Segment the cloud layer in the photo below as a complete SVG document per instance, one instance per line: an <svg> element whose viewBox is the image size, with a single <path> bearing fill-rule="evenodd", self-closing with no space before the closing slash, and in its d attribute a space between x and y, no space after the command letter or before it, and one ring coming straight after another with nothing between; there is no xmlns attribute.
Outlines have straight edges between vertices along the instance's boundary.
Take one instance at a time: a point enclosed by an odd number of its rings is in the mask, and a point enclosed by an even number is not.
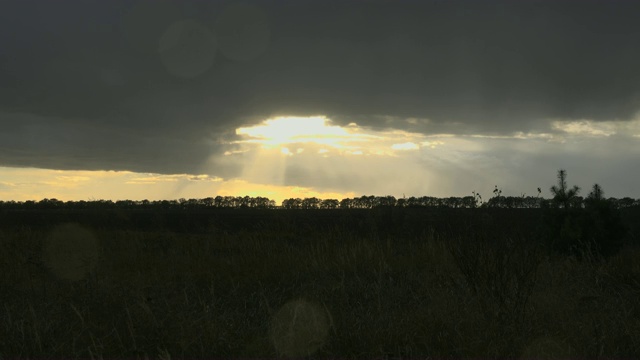
<svg viewBox="0 0 640 360"><path fill-rule="evenodd" d="M470 187L457 176L487 176L501 166L544 167L548 171L571 162L577 169L589 167L639 175L632 165L640 134L635 118L640 106L640 46L640 23L636 20L640 3L628 1L507 1L503 2L447 1L247 1L241 2L68 0L63 7L52 1L7 1L0 6L0 166L82 170L119 170L165 174L202 174L229 179L247 177L250 153L240 147L238 130L277 116L325 115L338 127L353 123L372 131L400 131L427 136L449 134L483 143L480 152L458 153L456 148L436 161L421 151L430 147L404 139L388 147L406 157L423 154L422 170L450 174L447 188ZM290 159L283 167L281 183L352 190L359 183L380 181L364 175L311 171ZM321 149L308 149L292 156L323 164ZM332 157L330 168L350 167L348 158ZM526 143L526 157L514 158L521 143ZM380 159L366 166L395 166ZM609 161L590 165L598 156ZM435 144L438 138L425 138L420 141ZM483 149L491 148L491 155L483 159Z"/></svg>

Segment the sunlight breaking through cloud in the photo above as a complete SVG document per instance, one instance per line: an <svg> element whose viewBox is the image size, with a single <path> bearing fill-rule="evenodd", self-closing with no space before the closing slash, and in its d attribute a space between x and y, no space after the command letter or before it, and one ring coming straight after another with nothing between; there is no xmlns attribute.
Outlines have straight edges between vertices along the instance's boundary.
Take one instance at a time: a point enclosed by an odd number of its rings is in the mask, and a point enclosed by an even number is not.
<svg viewBox="0 0 640 360"><path fill-rule="evenodd" d="M552 124L552 129L562 131L566 133L593 136L609 136L616 133L616 125L612 122L597 122L586 120L582 120L578 121L568 121L564 122L560 121L554 121Z"/></svg>
<svg viewBox="0 0 640 360"><path fill-rule="evenodd" d="M631 135L631 137L636 137L640 135L640 113L634 120L628 121L597 121L585 119L568 121L562 120L554 120L550 123L553 130L560 131L569 135L574 135L594 137L608 137L612 135Z"/></svg>
<svg viewBox="0 0 640 360"><path fill-rule="evenodd" d="M191 181L210 181L217 182L223 179L216 177L211 177L205 174L200 175L178 174L167 175L157 174L148 174L148 176L136 177L132 178L124 183L129 184L153 184L157 183L166 182Z"/></svg>
<svg viewBox="0 0 640 360"><path fill-rule="evenodd" d="M422 134L406 132L401 130L381 131L376 131L362 127L353 122L345 126L332 125L331 120L323 116L313 117L282 117L266 120L255 126L238 128L235 133L245 139L232 143L237 144L260 144L262 149L267 150L278 146L282 154L290 156L302 153L306 147L312 147L323 146L315 152L329 157L331 152L327 147L337 150L340 155L366 155L395 156L395 151L417 150L421 147L417 144L426 137ZM251 151L248 147L238 150L225 152L226 155ZM295 153L288 145L293 145L297 147Z"/></svg>
<svg viewBox="0 0 640 360"><path fill-rule="evenodd" d="M436 148L436 146L445 144L444 143L444 142L435 140L437 141L425 141L420 144L424 147L428 147L432 149Z"/></svg>
<svg viewBox="0 0 640 360"><path fill-rule="evenodd" d="M320 116L306 118L298 117L282 117L265 120L262 124L249 127L241 127L236 130L236 134L250 138L251 139L240 141L238 143L256 143L261 144L266 148L293 143L312 143L321 144L338 148L346 147L345 143L350 142L358 142L369 141L377 137L371 135L358 133L360 129L354 126L345 128L339 126L329 125L332 123L326 117Z"/></svg>
<svg viewBox="0 0 640 360"><path fill-rule="evenodd" d="M534 190L544 182L544 162L562 152L576 164L576 169L588 168L586 159L597 158L607 165L607 171L600 175L605 186L634 188L634 184L623 179L607 177L611 173L627 171L626 165L636 159L640 148L636 146L640 135L640 116L631 121L605 121L548 119L547 128L509 133L467 134L414 132L405 130L361 126L354 122L339 126L325 116L309 117L285 117L268 119L253 126L239 127L236 132L239 140L224 143L227 147L211 153L211 161L193 173L161 174L145 172L48 170L27 168L1 168L0 199L35 200L46 198L69 199L105 198L120 199L156 199L201 198L223 194L266 196L281 202L282 198L311 196L340 198L356 191L355 195L371 194L457 196L469 195L467 189L493 188L497 178L504 193ZM232 164L238 169L233 173L220 172L219 164ZM577 171L576 176L588 177L593 175Z"/></svg>
<svg viewBox="0 0 640 360"><path fill-rule="evenodd" d="M411 142L407 142L405 143L397 144L393 144L391 147L392 149L397 150L415 150L419 149L419 146L416 144Z"/></svg>

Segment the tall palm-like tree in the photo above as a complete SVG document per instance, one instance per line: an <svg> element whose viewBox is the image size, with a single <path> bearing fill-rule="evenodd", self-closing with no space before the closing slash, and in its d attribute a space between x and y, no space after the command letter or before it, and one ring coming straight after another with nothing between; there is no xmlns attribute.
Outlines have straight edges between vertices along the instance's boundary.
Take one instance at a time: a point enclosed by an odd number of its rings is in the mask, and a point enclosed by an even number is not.
<svg viewBox="0 0 640 360"><path fill-rule="evenodd" d="M553 185L550 189L554 196L553 200L564 208L569 208L572 200L576 197L580 190L579 186L574 186L569 190L566 181L566 170L562 169L558 171L558 186Z"/></svg>
<svg viewBox="0 0 640 360"><path fill-rule="evenodd" d="M599 184L597 184L597 183L593 185L592 191L589 195L588 198L594 200L599 201L604 199L604 192Z"/></svg>

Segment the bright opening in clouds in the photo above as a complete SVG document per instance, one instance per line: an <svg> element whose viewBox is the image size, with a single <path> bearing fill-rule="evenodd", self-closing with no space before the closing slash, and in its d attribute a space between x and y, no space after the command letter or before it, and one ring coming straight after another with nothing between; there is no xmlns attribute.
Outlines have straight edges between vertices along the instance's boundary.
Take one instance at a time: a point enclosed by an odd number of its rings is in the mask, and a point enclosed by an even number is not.
<svg viewBox="0 0 640 360"><path fill-rule="evenodd" d="M568 134L588 136L609 136L617 134L626 135L630 135L635 137L640 136L640 119L635 119L631 121L603 121L599 122L591 120L565 121L556 121L552 122L552 129L559 130Z"/></svg>
<svg viewBox="0 0 640 360"><path fill-rule="evenodd" d="M357 132L356 126L343 127L331 125L329 120L325 117L320 116L316 117L281 117L273 119L269 119L258 125L236 129L236 135L246 136L250 139L237 142L256 143L262 144L266 148L287 144L306 143L322 144L336 148L342 148L349 147L347 143L370 140L372 136Z"/></svg>
<svg viewBox="0 0 640 360"><path fill-rule="evenodd" d="M225 155L240 154L250 152L261 152L262 156L271 149L278 148L282 154L291 156L303 153L306 148L312 149L315 154L319 154L323 157L333 156L360 155L396 156L398 151L416 150L420 148L419 144L406 140L413 140L417 142L426 138L423 134L397 130L374 130L361 127L355 123L351 123L346 126L333 125L331 120L323 116L316 117L281 117L273 119L268 119L255 126L238 128L235 133L243 139L232 142L244 147L234 152L226 152ZM444 143L436 141L432 143L424 142L432 146ZM255 144L261 147L250 146Z"/></svg>
<svg viewBox="0 0 640 360"><path fill-rule="evenodd" d="M417 144L411 142L407 142L405 143L397 144L393 144L391 147L392 149L397 150L415 150L419 148Z"/></svg>

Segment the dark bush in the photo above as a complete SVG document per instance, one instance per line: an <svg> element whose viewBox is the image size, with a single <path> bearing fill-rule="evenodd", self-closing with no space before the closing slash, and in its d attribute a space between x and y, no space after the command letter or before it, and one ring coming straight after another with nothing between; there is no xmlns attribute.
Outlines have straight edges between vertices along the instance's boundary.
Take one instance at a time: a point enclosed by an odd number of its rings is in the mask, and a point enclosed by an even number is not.
<svg viewBox="0 0 640 360"><path fill-rule="evenodd" d="M622 247L624 238L627 231L626 227L622 221L620 210L614 207L614 204L610 200L601 199L587 198L585 210L587 214L587 222L584 227L585 231L584 238L594 244L599 254L607 257L617 254Z"/></svg>
<svg viewBox="0 0 640 360"><path fill-rule="evenodd" d="M619 211L612 202L604 198L602 189L596 184L590 194L584 201L584 207L579 204L571 207L557 201L543 202L543 213L542 236L551 250L557 254L566 255L573 255L580 259L609 257L618 253L622 247L624 238L627 230L623 222Z"/></svg>

